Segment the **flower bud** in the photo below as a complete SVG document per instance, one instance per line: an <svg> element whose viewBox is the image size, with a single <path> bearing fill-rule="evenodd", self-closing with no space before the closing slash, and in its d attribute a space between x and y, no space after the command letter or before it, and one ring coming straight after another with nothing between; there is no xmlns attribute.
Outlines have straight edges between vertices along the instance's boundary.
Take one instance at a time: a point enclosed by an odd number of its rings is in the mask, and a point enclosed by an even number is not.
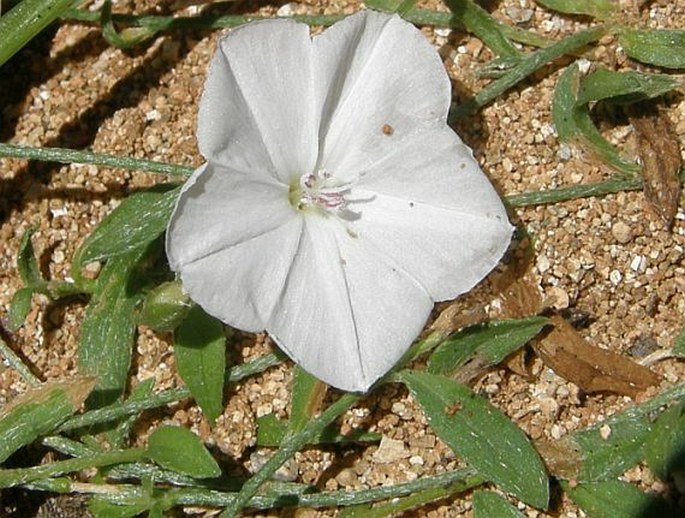
<svg viewBox="0 0 685 518"><path fill-rule="evenodd" d="M138 323L148 326L156 331L173 331L183 320L192 306L192 302L189 296L184 292L180 281L172 281L164 283L150 291L147 295L142 308L139 314Z"/></svg>

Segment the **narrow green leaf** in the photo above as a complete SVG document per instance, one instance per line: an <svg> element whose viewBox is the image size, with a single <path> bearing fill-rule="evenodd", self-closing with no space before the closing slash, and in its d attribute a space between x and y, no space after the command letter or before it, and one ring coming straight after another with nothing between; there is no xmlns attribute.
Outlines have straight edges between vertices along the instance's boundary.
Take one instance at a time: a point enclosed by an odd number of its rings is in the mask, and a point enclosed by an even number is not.
<svg viewBox="0 0 685 518"><path fill-rule="evenodd" d="M223 413L223 398L224 376L226 365L226 341L222 324L216 319L208 315L198 306L193 306L189 311L187 316L178 327L174 337L174 347L178 370L181 377L188 387L193 397L202 409L211 424Z"/></svg>
<svg viewBox="0 0 685 518"><path fill-rule="evenodd" d="M525 515L501 496L491 491L486 491L481 490L473 492L473 512L474 518L525 518Z"/></svg>
<svg viewBox="0 0 685 518"><path fill-rule="evenodd" d="M20 448L32 442L38 437L50 433L70 416L75 413L88 395L94 384L92 379L83 377L67 383L51 383L32 389L5 408L0 416L0 462L4 462L10 455Z"/></svg>
<svg viewBox="0 0 685 518"><path fill-rule="evenodd" d="M500 25L488 12L471 0L447 0L446 3L453 14L456 22L463 26L480 39L496 54L500 56L504 56L517 57L521 55L520 51L512 44L506 36Z"/></svg>
<svg viewBox="0 0 685 518"><path fill-rule="evenodd" d="M123 449L128 445L130 433L140 414L134 414L124 419L122 419L116 428L108 430L106 433L107 441L112 449ZM147 401L153 394L154 378L150 377L141 382L134 387L125 403L134 403L140 401Z"/></svg>
<svg viewBox="0 0 685 518"><path fill-rule="evenodd" d="M672 351L673 355L681 358L685 358L685 325L680 331L678 335L675 340L674 347L673 345Z"/></svg>
<svg viewBox="0 0 685 518"><path fill-rule="evenodd" d="M151 459L162 467L198 478L211 478L221 476L221 469L199 438L188 429L175 426L161 426L149 436L148 447L148 454Z"/></svg>
<svg viewBox="0 0 685 518"><path fill-rule="evenodd" d="M685 68L685 30L661 29L640 30L636 29L624 29L619 34L619 42L628 56L641 62L666 68L679 69Z"/></svg>
<svg viewBox="0 0 685 518"><path fill-rule="evenodd" d="M578 105L578 94L580 82L580 70L578 64L574 63L567 68L559 79L555 91L553 103L553 120L561 142L575 143L587 152L593 154L609 165L624 173L633 175L641 170L636 162L622 158L616 150L600 133L591 119L587 105Z"/></svg>
<svg viewBox="0 0 685 518"><path fill-rule="evenodd" d="M125 199L114 211L103 220L89 237L83 243L74 258L74 268L80 269L89 262L102 260L126 254L145 246L159 237L165 230L178 195L179 188L172 184L162 184L145 191L133 194Z"/></svg>
<svg viewBox="0 0 685 518"><path fill-rule="evenodd" d="M35 254L31 239L35 230L31 229L22 234L17 261L17 267L22 280L26 286L43 285L45 281L40 270Z"/></svg>
<svg viewBox="0 0 685 518"><path fill-rule="evenodd" d="M278 419L275 414L271 413L261 417L257 418L257 445L264 447L278 447L284 439L288 431L288 422ZM355 430L345 435L341 435L338 428L333 425L326 428L311 440L310 445L326 444L361 443L378 443L381 439L381 435L374 432L369 432L362 430Z"/></svg>
<svg viewBox="0 0 685 518"><path fill-rule="evenodd" d="M646 494L630 484L619 480L608 480L591 484L582 484L572 487L566 483L565 488L573 501L592 518L629 518L660 517L665 518L673 516L673 512L663 500L655 496Z"/></svg>
<svg viewBox="0 0 685 518"><path fill-rule="evenodd" d="M399 373L399 380L404 382L423 409L431 426L444 442L485 477L526 503L542 509L547 508L549 497L548 479L542 461L523 432L518 428L502 413L462 384L441 376L406 370Z"/></svg>
<svg viewBox="0 0 685 518"><path fill-rule="evenodd" d="M615 11L615 7L611 0L536 0L536 2L549 9L565 14L586 15L603 20L608 19Z"/></svg>
<svg viewBox="0 0 685 518"><path fill-rule="evenodd" d="M548 324L548 319L541 317L531 317L526 319L492 322L474 325L457 332L435 349L428 361L428 372L435 374L441 374L450 375L468 362L475 363L483 369L497 364L513 352L517 350L537 335L544 326Z"/></svg>
<svg viewBox="0 0 685 518"><path fill-rule="evenodd" d="M33 38L56 19L73 4L74 0L23 0L9 11L0 17L0 40L2 44L0 48L0 67Z"/></svg>
<svg viewBox="0 0 685 518"><path fill-rule="evenodd" d="M581 82L576 102L577 106L586 104L590 102L608 99L615 103L633 103L661 96L668 92L681 86L682 82L670 76L659 74L646 74L633 71L617 72L601 68L584 77Z"/></svg>
<svg viewBox="0 0 685 518"><path fill-rule="evenodd" d="M295 433L302 429L312 418L317 410L326 392L326 385L297 365L294 374L290 416L288 428L288 433Z"/></svg>
<svg viewBox="0 0 685 518"><path fill-rule="evenodd" d="M651 432L647 437L645 445L645 459L650 469L662 480L667 480L675 474L681 475L685 473L685 402L680 402L662 413L654 424Z"/></svg>
<svg viewBox="0 0 685 518"><path fill-rule="evenodd" d="M372 9L382 11L382 12L397 13L402 16L413 10L417 0L371 0L366 2L365 3L366 7Z"/></svg>
<svg viewBox="0 0 685 518"><path fill-rule="evenodd" d="M151 504L142 503L138 504L131 504L129 503L120 505L107 501L96 496L89 500L88 507L94 518L133 518L138 516L148 510Z"/></svg>
<svg viewBox="0 0 685 518"><path fill-rule="evenodd" d="M24 287L16 291L10 303L8 324L11 331L16 331L23 325L30 310L31 306L32 296L35 290L31 287Z"/></svg>
<svg viewBox="0 0 685 518"><path fill-rule="evenodd" d="M81 330L79 349L79 371L96 377L97 381L96 389L87 403L92 407L98 407L110 404L120 397L126 384L135 334L134 308L142 298L140 281L137 277L136 267L148 252L144 249L134 249L125 254L109 259L98 277L93 295L87 307Z"/></svg>

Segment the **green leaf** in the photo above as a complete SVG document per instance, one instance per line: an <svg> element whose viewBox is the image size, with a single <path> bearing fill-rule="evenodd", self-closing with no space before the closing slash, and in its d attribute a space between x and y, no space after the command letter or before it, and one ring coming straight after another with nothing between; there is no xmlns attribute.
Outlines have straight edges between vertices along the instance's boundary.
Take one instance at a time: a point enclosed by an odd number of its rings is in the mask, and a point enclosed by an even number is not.
<svg viewBox="0 0 685 518"><path fill-rule="evenodd" d="M675 343L672 349L673 355L681 358L685 358L685 325L680 331L678 335L675 340Z"/></svg>
<svg viewBox="0 0 685 518"><path fill-rule="evenodd" d="M685 30L661 29L662 30L651 29L647 30L625 29L619 33L619 42L627 55L636 60L641 62L666 68L679 69L685 68Z"/></svg>
<svg viewBox="0 0 685 518"><path fill-rule="evenodd" d="M4 462L10 455L23 446L31 443L38 437L53 432L60 424L77 411L93 387L93 379L82 377L67 383L51 383L32 389L5 407L0 415L0 462Z"/></svg>
<svg viewBox="0 0 685 518"><path fill-rule="evenodd" d="M133 194L122 201L120 205L100 223L94 231L84 242L74 257L74 268L79 270L87 263L124 255L147 245L159 237L165 230L176 201L180 188L173 184L162 184L145 191Z"/></svg>
<svg viewBox="0 0 685 518"><path fill-rule="evenodd" d="M34 288L30 287L25 287L18 290L15 293L12 299L9 310L9 319L8 323L10 330L15 331L19 329L24 323L31 307L32 296L34 292Z"/></svg>
<svg viewBox="0 0 685 518"><path fill-rule="evenodd" d="M34 230L30 229L23 234L20 244L17 262L17 267L21 278L25 285L29 287L37 285L43 286L45 282L39 267L31 240Z"/></svg>
<svg viewBox="0 0 685 518"><path fill-rule="evenodd" d="M601 68L591 73L582 79L576 102L577 106L596 101L608 99L616 103L633 103L661 96L670 91L680 86L681 82L675 78L666 75L656 74L646 74L633 71L617 72Z"/></svg>
<svg viewBox="0 0 685 518"><path fill-rule="evenodd" d="M428 372L435 374L451 375L468 362L475 364L484 369L499 363L510 354L524 345L540 332L543 327L548 324L548 319L541 317L531 317L526 319L492 322L474 325L457 332L435 349L428 362Z"/></svg>
<svg viewBox="0 0 685 518"><path fill-rule="evenodd" d="M566 14L583 15L588 15L603 20L609 18L614 13L615 7L610 0L536 0L536 2L549 9Z"/></svg>
<svg viewBox="0 0 685 518"><path fill-rule="evenodd" d="M0 17L0 32L2 44L0 46L0 67L34 37L57 18L74 3L74 0L24 0Z"/></svg>
<svg viewBox="0 0 685 518"><path fill-rule="evenodd" d="M473 493L473 512L474 518L525 518L525 515L501 496L491 491L484 491L480 490Z"/></svg>
<svg viewBox="0 0 685 518"><path fill-rule="evenodd" d="M619 480L609 480L590 484L581 484L575 487L571 487L567 483L565 488L573 501L592 518L619 518L667 517L674 516L665 501L652 495L646 494L630 484Z"/></svg>
<svg viewBox="0 0 685 518"><path fill-rule="evenodd" d="M149 436L148 447L148 453L150 458L162 467L197 478L211 478L221 476L221 469L199 438L188 429L175 426L161 426Z"/></svg>
<svg viewBox="0 0 685 518"><path fill-rule="evenodd" d="M514 495L521 500L542 510L547 507L549 498L548 479L541 459L523 432L512 423L503 413L475 394L466 386L438 375L406 370L398 374L400 381L404 382L423 409L431 426L443 441L482 475L498 485L501 489Z"/></svg>
<svg viewBox="0 0 685 518"><path fill-rule="evenodd" d="M106 0L101 10L101 20L102 34L106 41L113 46L122 49L128 49L154 37L158 30L150 26L134 27L125 28L121 32L117 32L112 19L111 6L111 0Z"/></svg>
<svg viewBox="0 0 685 518"><path fill-rule="evenodd" d="M650 469L662 480L668 480L675 473L681 475L685 473L685 402L681 402L663 412L654 424L651 432L648 436L644 447L645 451L645 459Z"/></svg>
<svg viewBox="0 0 685 518"><path fill-rule="evenodd" d="M278 447L287 435L288 429L288 422L280 419L272 413L257 418L257 445L265 447ZM325 429L308 444L312 445L325 444L376 443L380 441L382 436L378 433L361 430L355 430L345 435L341 435L338 428L334 424Z"/></svg>
<svg viewBox="0 0 685 518"><path fill-rule="evenodd" d="M223 398L224 376L226 365L226 340L221 322L205 313L199 306L192 306L186 318L178 327L174 337L174 347L178 370L181 377L188 387L192 395L205 414L208 420L212 423L223 413Z"/></svg>
<svg viewBox="0 0 685 518"><path fill-rule="evenodd" d="M501 26L488 12L471 0L447 0L446 3L453 15L456 22L464 27L480 39L496 54L500 56L520 57L521 53L509 40Z"/></svg>
<svg viewBox="0 0 685 518"><path fill-rule="evenodd" d="M136 274L136 268L148 252L146 249L133 249L127 253L110 259L103 268L97 280L92 298L87 307L84 319L82 323L79 347L79 372L95 376L97 380L96 388L88 402L88 406L103 406L112 403L120 397L126 385L135 335L134 308L142 298L141 283Z"/></svg>
<svg viewBox="0 0 685 518"><path fill-rule="evenodd" d="M120 421L116 428L107 431L106 435L108 443L112 449L123 449L128 445L130 432L138 419L140 413L135 413ZM126 401L127 404L144 401L153 395L154 382L154 378L150 377L137 384L133 389Z"/></svg>
<svg viewBox="0 0 685 518"><path fill-rule="evenodd" d="M288 433L296 433L304 427L312 418L318 409L326 392L326 385L315 377L297 365L294 374L290 416L288 428Z"/></svg>
<svg viewBox="0 0 685 518"><path fill-rule="evenodd" d="M119 505L97 497L94 497L89 500L88 505L89 510L95 518L133 518L138 516L148 510L151 504L142 503L138 504L125 504Z"/></svg>
<svg viewBox="0 0 685 518"><path fill-rule="evenodd" d="M624 173L631 175L640 171L640 167L636 162L622 158L616 150L600 133L591 119L587 105L578 105L578 95L580 80L580 70L578 64L574 63L567 68L559 79L555 91L553 103L553 120L559 137L562 142L577 144L586 151L595 155L607 164Z"/></svg>
<svg viewBox="0 0 685 518"><path fill-rule="evenodd" d="M371 0L366 2L365 3L366 7L372 9L382 11L382 12L397 13L402 16L413 10L417 0Z"/></svg>

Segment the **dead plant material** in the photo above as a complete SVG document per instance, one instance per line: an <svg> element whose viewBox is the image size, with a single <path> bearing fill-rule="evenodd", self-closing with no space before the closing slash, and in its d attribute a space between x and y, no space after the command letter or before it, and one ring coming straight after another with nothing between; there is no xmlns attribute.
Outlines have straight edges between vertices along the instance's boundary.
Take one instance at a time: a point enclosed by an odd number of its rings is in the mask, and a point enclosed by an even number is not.
<svg viewBox="0 0 685 518"><path fill-rule="evenodd" d="M550 318L554 327L548 334L532 345L543 361L561 377L576 384L584 391L588 393L608 391L635 398L639 393L658 383L660 378L657 374L621 355L595 347L584 340L578 332L559 315L555 315Z"/></svg>
<svg viewBox="0 0 685 518"><path fill-rule="evenodd" d="M671 121L665 113L656 109L637 111L629 114L629 119L636 132L639 156L643 165L644 193L651 206L663 223L665 228L670 228L674 221L678 207L681 189L679 174L683 164L680 151L678 138L673 129Z"/></svg>

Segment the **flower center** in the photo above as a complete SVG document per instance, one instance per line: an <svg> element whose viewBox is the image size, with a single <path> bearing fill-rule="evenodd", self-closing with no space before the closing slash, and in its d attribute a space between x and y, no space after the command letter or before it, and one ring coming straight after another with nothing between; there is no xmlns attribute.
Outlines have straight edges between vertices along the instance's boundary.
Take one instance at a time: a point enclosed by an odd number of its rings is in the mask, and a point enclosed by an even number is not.
<svg viewBox="0 0 685 518"><path fill-rule="evenodd" d="M292 206L300 211L317 211L325 215L334 215L347 220L359 219L359 214L348 209L348 201L346 197L350 191L352 185L348 183L342 184L337 183L327 171L321 169L313 173L304 174L290 183L289 194L289 200Z"/></svg>

